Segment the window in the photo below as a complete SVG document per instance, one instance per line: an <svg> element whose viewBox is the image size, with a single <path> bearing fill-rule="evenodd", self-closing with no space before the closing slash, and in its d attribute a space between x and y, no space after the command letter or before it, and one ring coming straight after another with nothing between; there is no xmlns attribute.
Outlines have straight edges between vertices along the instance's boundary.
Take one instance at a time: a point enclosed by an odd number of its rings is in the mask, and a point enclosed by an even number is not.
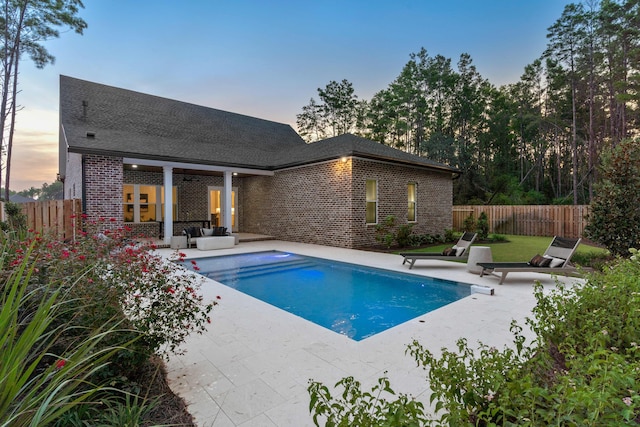
<svg viewBox="0 0 640 427"><path fill-rule="evenodd" d="M148 222L164 220L164 186L132 184L125 184L123 187L123 200L124 222ZM173 186L173 219L175 220L177 216L177 188Z"/></svg>
<svg viewBox="0 0 640 427"><path fill-rule="evenodd" d="M366 224L373 224L377 223L377 205L378 201L377 190L377 180L366 180Z"/></svg>
<svg viewBox="0 0 640 427"><path fill-rule="evenodd" d="M409 183L407 188L408 192L408 201L407 222L417 222L416 215L416 183Z"/></svg>

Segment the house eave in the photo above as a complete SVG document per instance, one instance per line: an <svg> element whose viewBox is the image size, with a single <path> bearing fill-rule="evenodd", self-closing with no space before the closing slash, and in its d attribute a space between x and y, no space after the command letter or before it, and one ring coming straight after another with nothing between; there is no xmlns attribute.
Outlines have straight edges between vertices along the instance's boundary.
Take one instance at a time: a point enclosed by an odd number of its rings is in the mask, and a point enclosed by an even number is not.
<svg viewBox="0 0 640 427"><path fill-rule="evenodd" d="M158 166L156 167L169 166L174 168L221 172L227 171L257 175L273 175L273 171L261 166L257 165L238 164L225 162L208 162L201 159L181 159L177 162L175 158L169 158L161 156L156 156L126 152L107 150L77 149L75 150L71 149L68 151L86 155L93 155L123 158L123 163L128 164L134 164L146 166Z"/></svg>
<svg viewBox="0 0 640 427"><path fill-rule="evenodd" d="M322 158L318 158L310 160L294 162L279 165L274 168L275 171L301 167L338 160L344 157L349 157L390 164L400 165L414 168L458 175L462 173L459 169L444 165L440 166L408 161L391 157L377 155L373 155L366 153L353 151L351 152L342 154L338 156L327 156Z"/></svg>

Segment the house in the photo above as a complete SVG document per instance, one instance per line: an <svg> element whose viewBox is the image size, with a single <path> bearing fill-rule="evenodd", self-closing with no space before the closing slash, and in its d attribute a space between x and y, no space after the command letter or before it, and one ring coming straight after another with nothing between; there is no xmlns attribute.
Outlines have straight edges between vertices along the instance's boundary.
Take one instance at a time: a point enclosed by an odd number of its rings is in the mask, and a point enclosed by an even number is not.
<svg viewBox="0 0 640 427"><path fill-rule="evenodd" d="M64 184L64 198L81 198L84 212L91 218L113 218L113 226L129 226L137 236L161 237L167 242L187 225L219 225L233 231L271 235L283 240L350 248L376 245L375 225L389 215L395 215L399 224L413 223L415 233L440 233L451 227L452 181L459 173L457 169L356 136L348 134L308 144L288 125L68 77L60 76L59 175Z"/></svg>
<svg viewBox="0 0 640 427"><path fill-rule="evenodd" d="M32 198L23 196L18 194L13 194L9 196L9 201L12 203L16 203L21 204L19 203L35 202L36 200Z"/></svg>

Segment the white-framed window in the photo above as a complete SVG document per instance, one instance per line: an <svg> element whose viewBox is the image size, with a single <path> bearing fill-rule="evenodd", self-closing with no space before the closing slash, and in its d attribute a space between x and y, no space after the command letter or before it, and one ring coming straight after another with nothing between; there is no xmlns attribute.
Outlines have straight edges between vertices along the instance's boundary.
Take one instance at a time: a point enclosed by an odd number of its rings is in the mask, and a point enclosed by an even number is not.
<svg viewBox="0 0 640 427"><path fill-rule="evenodd" d="M408 201L407 222L417 222L417 183L408 183L407 187Z"/></svg>
<svg viewBox="0 0 640 427"><path fill-rule="evenodd" d="M133 223L159 221L164 220L164 187L160 185L128 184L123 184L123 211L125 223ZM172 187L173 199L173 219L177 219L177 187Z"/></svg>
<svg viewBox="0 0 640 427"><path fill-rule="evenodd" d="M366 224L376 224L377 222L378 191L377 186L377 180L366 180Z"/></svg>

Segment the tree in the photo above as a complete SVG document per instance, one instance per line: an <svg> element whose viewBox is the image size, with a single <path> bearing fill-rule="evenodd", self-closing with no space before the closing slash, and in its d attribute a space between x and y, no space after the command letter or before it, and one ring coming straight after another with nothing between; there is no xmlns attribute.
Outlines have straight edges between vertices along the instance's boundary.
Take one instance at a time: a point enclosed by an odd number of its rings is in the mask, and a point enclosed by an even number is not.
<svg viewBox="0 0 640 427"><path fill-rule="evenodd" d="M0 21L1 40L0 45L0 78L2 85L0 103L0 171L5 168L5 199L9 197L11 161L17 104L19 66L22 55L27 54L34 62L37 68L42 68L55 60L42 43L47 40L59 37L59 27L68 27L80 35L87 26L85 21L76 16L80 8L84 7L81 0L3 0Z"/></svg>
<svg viewBox="0 0 640 427"><path fill-rule="evenodd" d="M591 204L591 212L589 216L589 223L585 229L586 236L596 242L603 244L614 255L628 255L630 248L640 248L640 211L637 207L637 202L640 198L640 139L635 140L624 140L620 143L607 155L603 155L603 164L601 172L601 180L595 186L595 197Z"/></svg>
<svg viewBox="0 0 640 427"><path fill-rule="evenodd" d="M340 82L332 81L327 84L324 89L317 88L321 103L317 103L312 97L308 106L303 107L303 112L297 116L297 125L302 136L309 142L325 138L327 135L336 136L355 131L355 127L361 114L358 110L361 106L357 99L352 83L344 79Z"/></svg>
<svg viewBox="0 0 640 427"><path fill-rule="evenodd" d="M309 142L317 141L325 138L326 132L326 125L322 113L321 106L316 102L314 98L311 98L309 104L303 107L303 113L296 115L298 131L303 138L304 139Z"/></svg>
<svg viewBox="0 0 640 427"><path fill-rule="evenodd" d="M569 76L571 88L572 116L572 135L571 142L572 146L573 190L573 203L578 204L578 158L577 135L577 108L576 91L578 79L576 61L579 48L585 37L584 28L584 9L582 5L571 3L565 7L561 17L548 30L549 32L547 36L549 43L545 54L556 59L560 62L566 65L569 71Z"/></svg>

